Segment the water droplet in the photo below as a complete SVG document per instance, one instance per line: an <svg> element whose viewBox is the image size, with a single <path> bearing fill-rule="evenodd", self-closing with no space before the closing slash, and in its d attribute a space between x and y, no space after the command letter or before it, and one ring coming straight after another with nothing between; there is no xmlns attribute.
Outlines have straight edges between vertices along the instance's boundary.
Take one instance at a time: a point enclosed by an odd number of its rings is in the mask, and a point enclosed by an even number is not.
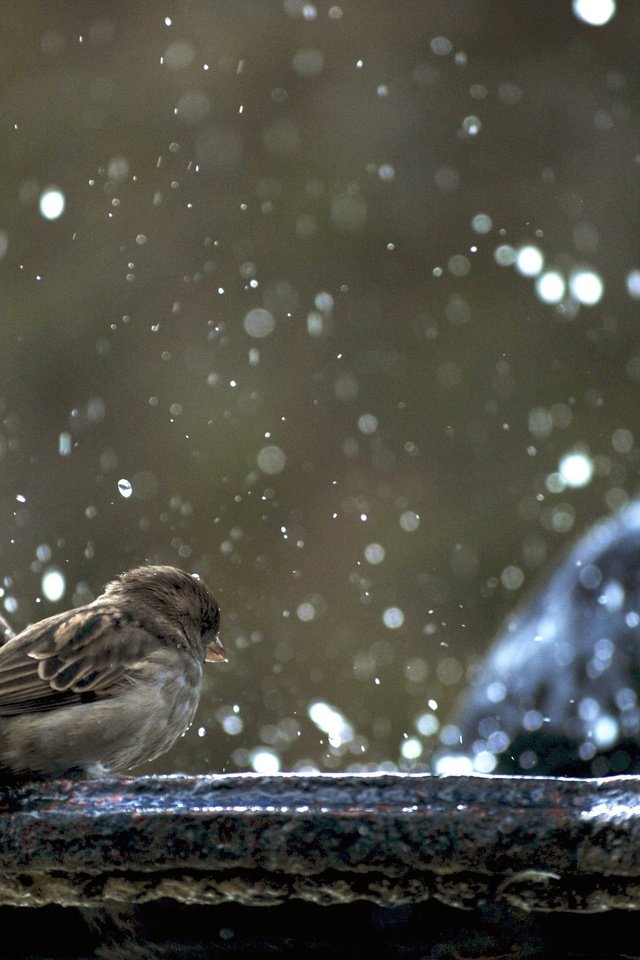
<svg viewBox="0 0 640 960"><path fill-rule="evenodd" d="M539 276L536 282L535 290L538 297L542 302L549 304L556 304L561 302L565 294L566 288L566 284L562 275L556 271L547 271Z"/></svg>
<svg viewBox="0 0 640 960"><path fill-rule="evenodd" d="M580 270L573 273L570 279L569 284L570 290L573 296L582 304L590 306L598 303L602 297L604 292L604 285L600 276L593 271L589 270Z"/></svg>
<svg viewBox="0 0 640 960"><path fill-rule="evenodd" d="M586 23L593 26L601 26L606 24L615 15L616 9L616 4L615 0L573 0L573 12L576 17Z"/></svg>
<svg viewBox="0 0 640 960"><path fill-rule="evenodd" d="M261 308L256 308L249 311L246 315L243 322L245 331L251 336L257 338L262 338L271 334L275 327L275 320L272 314L268 310Z"/></svg>
<svg viewBox="0 0 640 960"><path fill-rule="evenodd" d="M465 117L462 123L463 131L469 136L474 136L478 134L481 128L481 122L480 118L474 115L470 115Z"/></svg>
<svg viewBox="0 0 640 960"><path fill-rule="evenodd" d="M61 599L65 592L66 582L64 575L61 571L55 568L50 568L43 573L41 584L42 591L46 599L52 602L56 602Z"/></svg>
<svg viewBox="0 0 640 960"><path fill-rule="evenodd" d="M286 455L280 447L273 445L269 445L262 448L257 455L257 464L261 471L266 474L271 475L279 474L283 471L286 464Z"/></svg>
<svg viewBox="0 0 640 960"><path fill-rule="evenodd" d="M504 244L495 249L494 257L499 266L512 266L516 260L517 254L514 248L509 245Z"/></svg>
<svg viewBox="0 0 640 960"><path fill-rule="evenodd" d="M70 456L72 449L72 439L71 434L67 432L64 432L59 435L59 452L60 456Z"/></svg>
<svg viewBox="0 0 640 960"><path fill-rule="evenodd" d="M122 478L117 483L118 490L120 494L123 498L127 499L131 497L133 493L133 489L132 485L128 479Z"/></svg>
<svg viewBox="0 0 640 960"><path fill-rule="evenodd" d="M264 775L272 775L278 773L280 769L280 759L275 752L264 748L256 748L251 753L251 764L255 772Z"/></svg>
<svg viewBox="0 0 640 960"><path fill-rule="evenodd" d="M371 434L375 433L378 427L378 419L372 414L363 414L358 421L358 427L361 432L365 434Z"/></svg>
<svg viewBox="0 0 640 960"><path fill-rule="evenodd" d="M391 629L398 629L404 624L404 613L399 607L388 607L383 613L382 618L385 626Z"/></svg>
<svg viewBox="0 0 640 960"><path fill-rule="evenodd" d="M521 247L518 251L515 264L517 270L523 275L529 277L537 276L541 271L544 264L544 257L539 248L531 245Z"/></svg>
<svg viewBox="0 0 640 960"><path fill-rule="evenodd" d="M587 453L580 451L573 451L564 455L559 462L558 471L561 479L566 486L577 488L585 486L591 481L594 470L594 464L592 459Z"/></svg>
<svg viewBox="0 0 640 960"><path fill-rule="evenodd" d="M385 549L379 543L371 543L365 547L364 552L365 559L371 564L375 565L380 563L384 560L385 554Z"/></svg>
<svg viewBox="0 0 640 960"><path fill-rule="evenodd" d="M59 218L64 211L66 203L64 194L58 189L54 187L49 187L41 194L39 202L39 208L41 216L48 220L55 220Z"/></svg>
<svg viewBox="0 0 640 960"><path fill-rule="evenodd" d="M471 224L472 228L477 234L485 234L489 233L493 225L492 218L486 214L478 214L472 218Z"/></svg>
<svg viewBox="0 0 640 960"><path fill-rule="evenodd" d="M413 511L404 511L400 518L400 528L406 532L412 532L418 529L420 522L420 518L418 514Z"/></svg>

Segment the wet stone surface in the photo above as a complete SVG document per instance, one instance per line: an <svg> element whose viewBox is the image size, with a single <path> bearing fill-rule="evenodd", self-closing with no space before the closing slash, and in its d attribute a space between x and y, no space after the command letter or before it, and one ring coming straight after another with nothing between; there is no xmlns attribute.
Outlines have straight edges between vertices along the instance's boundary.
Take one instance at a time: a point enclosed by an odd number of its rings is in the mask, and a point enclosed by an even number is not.
<svg viewBox="0 0 640 960"><path fill-rule="evenodd" d="M31 785L3 793L0 811L0 902L10 906L138 904L166 899L187 904L277 905L293 899L335 905L363 899L385 906L435 901L466 910L498 901L523 910L594 911L640 907L640 778L587 779L508 777L442 777L423 775L321 775L160 777Z"/></svg>

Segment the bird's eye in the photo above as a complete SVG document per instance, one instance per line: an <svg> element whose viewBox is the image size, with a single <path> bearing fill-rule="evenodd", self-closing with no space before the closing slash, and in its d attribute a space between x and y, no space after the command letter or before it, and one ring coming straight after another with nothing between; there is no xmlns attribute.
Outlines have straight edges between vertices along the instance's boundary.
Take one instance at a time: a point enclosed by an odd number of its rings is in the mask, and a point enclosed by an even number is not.
<svg viewBox="0 0 640 960"><path fill-rule="evenodd" d="M202 621L201 626L201 635L204 636L212 632L217 635L220 625L220 617L218 612L213 618Z"/></svg>

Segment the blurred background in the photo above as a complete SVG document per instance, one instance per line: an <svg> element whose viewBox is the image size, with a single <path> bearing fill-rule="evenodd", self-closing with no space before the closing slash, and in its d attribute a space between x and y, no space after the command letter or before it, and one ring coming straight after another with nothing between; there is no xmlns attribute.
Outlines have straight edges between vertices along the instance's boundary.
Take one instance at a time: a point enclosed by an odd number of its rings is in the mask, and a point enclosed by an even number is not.
<svg viewBox="0 0 640 960"><path fill-rule="evenodd" d="M639 7L606 0L406 0L401 1L201 0L153 4L7 0L3 7L1 53L0 332L0 577L5 614L16 628L95 597L113 575L143 562L171 563L202 575L220 601L229 664L211 667L196 723L170 754L137 773L305 770L424 770L451 734L450 716L473 668L507 615L577 535L637 493L640 431Z"/></svg>

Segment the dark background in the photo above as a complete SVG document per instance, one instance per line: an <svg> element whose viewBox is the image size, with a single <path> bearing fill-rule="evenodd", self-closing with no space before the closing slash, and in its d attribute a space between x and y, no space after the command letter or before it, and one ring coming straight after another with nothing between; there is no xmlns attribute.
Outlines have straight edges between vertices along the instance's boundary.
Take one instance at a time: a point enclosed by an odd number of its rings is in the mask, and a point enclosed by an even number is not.
<svg viewBox="0 0 640 960"><path fill-rule="evenodd" d="M0 325L0 566L7 615L17 627L96 596L112 575L144 561L173 563L201 574L220 599L229 664L210 668L196 725L166 758L137 772L327 769L427 769L467 675L503 619L572 538L637 493L640 363L638 303L627 287L628 273L639 268L640 108L638 86L639 9L627 2L606 26L588 26L565 0L488 0L314 3L231 0L146 4L5 2L0 47L2 321ZM495 261L496 248L529 244L544 253L546 270L592 270L605 286L598 304L542 302L533 279ZM557 483L560 460L578 449L594 472L582 488ZM66 197L63 215L49 221L40 212L40 197L53 187ZM42 579L52 569L64 573L65 595L50 601ZM478 233L471 223L480 213L492 218L489 233Z"/></svg>

